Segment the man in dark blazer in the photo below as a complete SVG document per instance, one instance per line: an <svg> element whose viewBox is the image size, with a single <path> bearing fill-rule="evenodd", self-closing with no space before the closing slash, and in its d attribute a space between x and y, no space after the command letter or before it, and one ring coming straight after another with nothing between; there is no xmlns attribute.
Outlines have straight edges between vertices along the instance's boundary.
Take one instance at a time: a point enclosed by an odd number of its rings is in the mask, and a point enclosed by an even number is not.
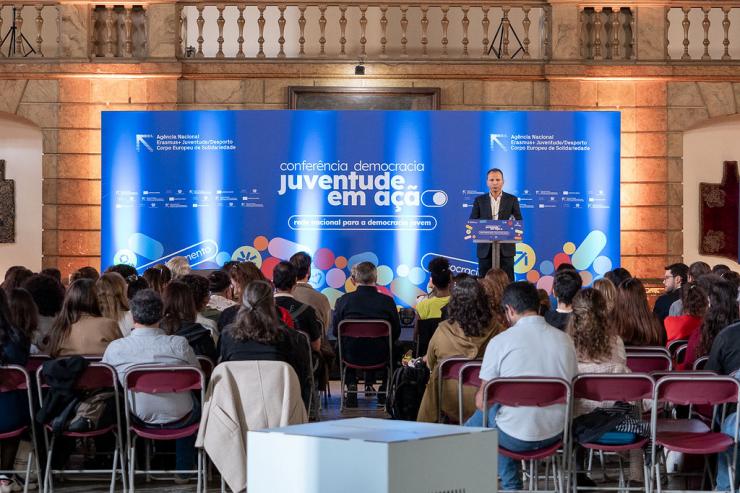
<svg viewBox="0 0 740 493"><path fill-rule="evenodd" d="M516 220L522 219L518 198L513 195L503 192L504 180L503 170L494 168L487 172L487 185L490 192L476 197L469 219L500 219L504 220L512 218ZM514 281L514 266L515 244L501 244L500 249L499 267L506 272L511 280ZM483 277L492 268L492 245L488 243L477 243L477 254L479 262L479 276Z"/></svg>

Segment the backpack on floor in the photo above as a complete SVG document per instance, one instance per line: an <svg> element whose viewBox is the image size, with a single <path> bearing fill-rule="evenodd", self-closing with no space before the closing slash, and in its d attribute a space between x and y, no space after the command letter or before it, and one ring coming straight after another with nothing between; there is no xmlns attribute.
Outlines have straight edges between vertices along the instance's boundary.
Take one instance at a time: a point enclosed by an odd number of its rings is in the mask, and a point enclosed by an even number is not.
<svg viewBox="0 0 740 493"><path fill-rule="evenodd" d="M389 392L386 404L386 411L391 415L392 419L401 420L416 421L416 419L430 374L430 370L422 363L420 367L402 366L394 372L389 388Z"/></svg>

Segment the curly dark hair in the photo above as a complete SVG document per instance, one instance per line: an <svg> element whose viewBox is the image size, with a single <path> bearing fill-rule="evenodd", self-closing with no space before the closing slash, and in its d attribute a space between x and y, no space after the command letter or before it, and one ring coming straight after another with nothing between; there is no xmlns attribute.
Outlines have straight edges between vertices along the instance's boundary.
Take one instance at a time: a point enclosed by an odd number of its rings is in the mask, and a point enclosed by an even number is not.
<svg viewBox="0 0 740 493"><path fill-rule="evenodd" d="M280 336L278 328L278 317L273 295L272 285L266 281L258 280L247 284L242 300L242 306L239 311L235 322L228 329L233 338L237 340L251 340L265 344L274 344Z"/></svg>
<svg viewBox="0 0 740 493"><path fill-rule="evenodd" d="M700 318L704 317L708 307L708 296L705 290L695 282L691 282L682 286L681 291L681 297L683 309L683 314L689 315Z"/></svg>
<svg viewBox="0 0 740 493"><path fill-rule="evenodd" d="M608 359L612 351L612 344L613 331L609 320L606 301L602 293L593 288L586 288L577 292L572 301L572 314L568 322L566 330L573 340L579 359L595 362L602 362Z"/></svg>
<svg viewBox="0 0 740 493"><path fill-rule="evenodd" d="M32 276L25 281L22 287L30 293L39 310L39 315L47 317L55 316L61 309L65 294L64 288L60 282L50 276L37 274Z"/></svg>
<svg viewBox="0 0 740 493"><path fill-rule="evenodd" d="M697 357L703 356L709 354L715 338L720 331L729 325L733 323L739 318L738 305L736 295L736 290L730 282L714 276L711 277L715 277L714 282L710 283L709 294L709 307L704 318L701 328L700 340L696 352ZM706 275L703 277L708 277L711 275Z"/></svg>
<svg viewBox="0 0 740 493"><path fill-rule="evenodd" d="M493 317L488 299L483 288L475 278L467 278L456 282L452 288L450 300L448 306L448 317L451 322L457 322L461 327L465 335L469 337L475 337L483 335L486 330L490 328Z"/></svg>

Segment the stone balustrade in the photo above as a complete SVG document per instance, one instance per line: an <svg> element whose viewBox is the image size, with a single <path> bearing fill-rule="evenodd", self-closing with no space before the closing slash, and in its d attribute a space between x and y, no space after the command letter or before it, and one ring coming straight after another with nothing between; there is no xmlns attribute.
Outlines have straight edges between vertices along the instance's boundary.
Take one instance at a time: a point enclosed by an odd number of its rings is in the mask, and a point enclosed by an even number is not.
<svg viewBox="0 0 740 493"><path fill-rule="evenodd" d="M344 60L355 61L394 60L403 61L434 60L455 62L568 60L592 63L628 63L637 62L682 63L731 62L740 59L740 3L710 1L697 6L666 2L666 6L641 4L625 6L515 0L504 3L449 4L439 0L409 3L371 1L324 4L299 0L283 3L157 0L153 2L103 4L80 0L60 2L41 0L25 3L0 0L0 59L31 58L105 60L215 59L224 60Z"/></svg>

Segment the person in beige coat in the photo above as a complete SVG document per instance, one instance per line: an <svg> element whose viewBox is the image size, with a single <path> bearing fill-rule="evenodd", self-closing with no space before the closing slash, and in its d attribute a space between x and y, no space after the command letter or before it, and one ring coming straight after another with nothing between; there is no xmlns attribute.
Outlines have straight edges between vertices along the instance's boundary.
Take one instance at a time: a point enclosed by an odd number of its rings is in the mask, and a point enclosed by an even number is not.
<svg viewBox="0 0 740 493"><path fill-rule="evenodd" d="M449 318L441 322L431 339L425 359L431 373L416 421L436 422L439 414L440 397L438 393L438 365L444 359L455 356L459 356L471 359L481 358L490 339L504 329L503 325L493 317L490 305L483 288L474 278L465 278L456 283L452 289L448 310ZM442 413L452 422L458 422L457 381L446 381L442 383L443 402ZM477 388L464 389L463 397L465 418L475 411L474 398Z"/></svg>
<svg viewBox="0 0 740 493"><path fill-rule="evenodd" d="M301 388L295 372L289 364L278 361L240 361L219 364L212 375L207 391L196 447L204 449L232 491L239 492L246 489L247 431L307 423L308 417L301 396Z"/></svg>
<svg viewBox="0 0 740 493"><path fill-rule="evenodd" d="M62 308L53 323L49 336L49 354L53 357L63 357L75 355L81 355L102 356L110 342L122 337L117 321L102 316L95 290L95 281L88 279L79 279L71 284L66 293Z"/></svg>

